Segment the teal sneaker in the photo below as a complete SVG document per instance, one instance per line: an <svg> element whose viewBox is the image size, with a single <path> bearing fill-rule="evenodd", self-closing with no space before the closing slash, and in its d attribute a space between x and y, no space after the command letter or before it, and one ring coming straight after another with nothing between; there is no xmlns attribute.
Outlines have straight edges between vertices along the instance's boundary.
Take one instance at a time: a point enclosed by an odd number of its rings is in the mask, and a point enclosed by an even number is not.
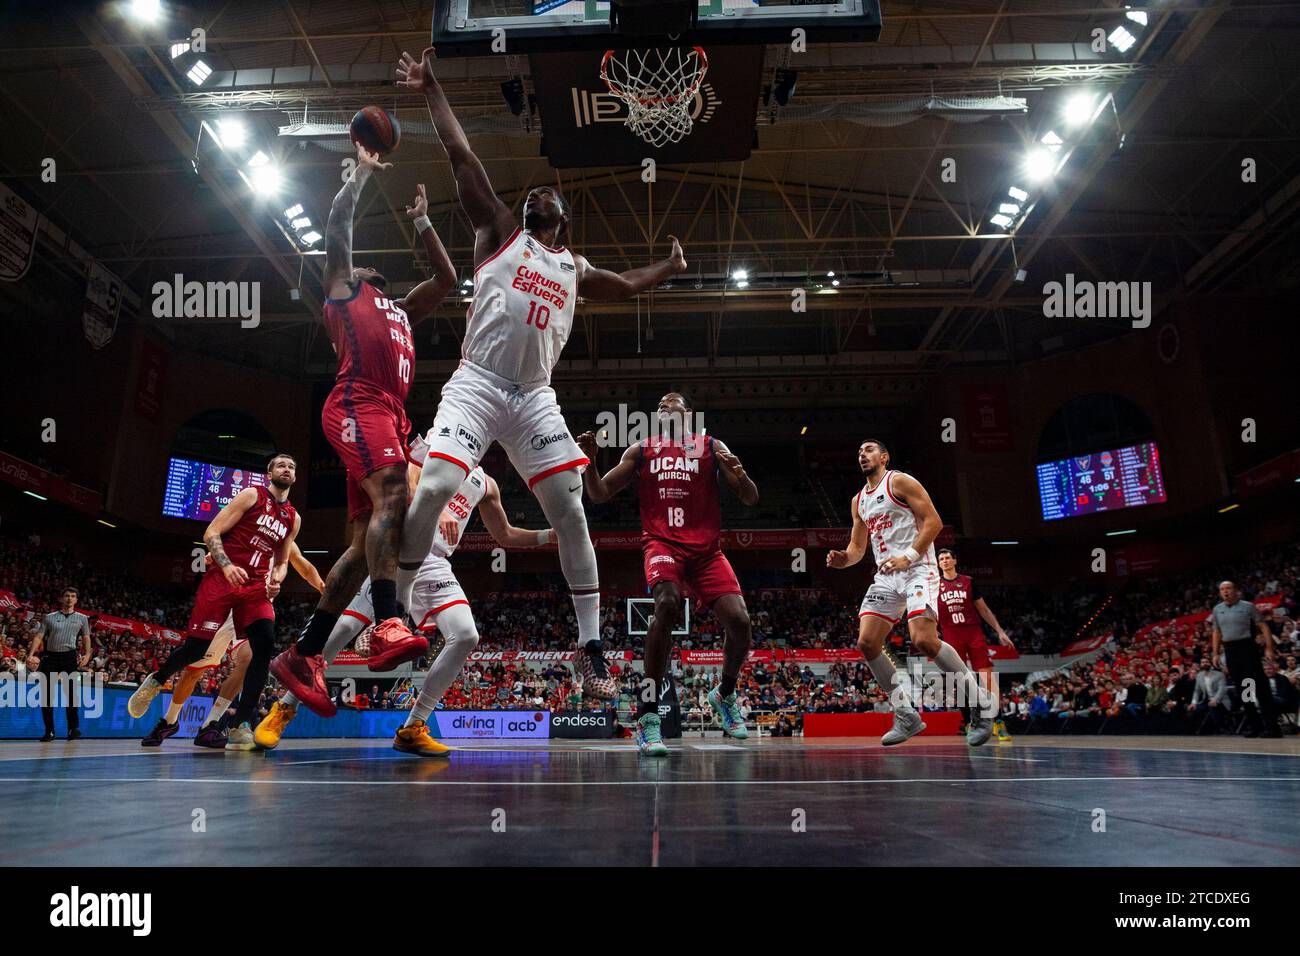
<svg viewBox="0 0 1300 956"><path fill-rule="evenodd" d="M668 755L668 749L663 742L660 732L660 717L655 713L647 713L638 718L635 739L641 754L656 757Z"/></svg>
<svg viewBox="0 0 1300 956"><path fill-rule="evenodd" d="M736 696L734 692L727 698L722 698L719 687L715 687L707 696L707 700L721 723L724 735L737 739L747 739L748 731L737 702Z"/></svg>

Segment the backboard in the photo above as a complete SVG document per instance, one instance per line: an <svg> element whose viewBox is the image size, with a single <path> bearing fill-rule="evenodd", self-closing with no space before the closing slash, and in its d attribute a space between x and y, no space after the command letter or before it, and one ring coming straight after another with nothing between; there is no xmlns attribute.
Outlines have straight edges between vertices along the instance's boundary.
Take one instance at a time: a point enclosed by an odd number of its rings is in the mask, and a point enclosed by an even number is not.
<svg viewBox="0 0 1300 956"><path fill-rule="evenodd" d="M612 43L609 0L436 0L431 40L440 58L522 53L597 50L626 45L649 46L662 45L663 37L620 37ZM803 28L808 42L869 42L878 39L881 27L879 0L849 0L793 2L789 0L699 0L697 28L673 40L704 45L790 43L794 28Z"/></svg>

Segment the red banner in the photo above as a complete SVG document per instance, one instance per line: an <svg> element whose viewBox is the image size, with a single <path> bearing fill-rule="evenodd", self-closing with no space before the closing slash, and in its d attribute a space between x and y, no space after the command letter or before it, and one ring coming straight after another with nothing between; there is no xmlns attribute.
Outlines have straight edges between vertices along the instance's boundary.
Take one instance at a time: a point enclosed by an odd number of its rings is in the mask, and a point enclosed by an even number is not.
<svg viewBox="0 0 1300 956"><path fill-rule="evenodd" d="M803 720L803 732L805 737L880 737L891 728L893 720L892 713L805 713ZM920 736L949 736L958 734L963 716L958 711L925 711L924 718L927 728Z"/></svg>
<svg viewBox="0 0 1300 956"><path fill-rule="evenodd" d="M92 515L98 515L102 509L102 496L97 492L66 480L38 466L0 451L0 478L17 487L48 498L52 498Z"/></svg>
<svg viewBox="0 0 1300 956"><path fill-rule="evenodd" d="M1012 449L1009 405L1006 386L1000 383L985 385L963 385L962 390L965 418L964 422L968 448L973 451L984 452L1006 452Z"/></svg>
<svg viewBox="0 0 1300 956"><path fill-rule="evenodd" d="M6 590L0 590L0 610L14 610L22 606L14 593Z"/></svg>
<svg viewBox="0 0 1300 956"><path fill-rule="evenodd" d="M1239 474L1236 478L1234 484L1238 496L1244 498L1262 494L1300 479L1300 449L1296 449Z"/></svg>
<svg viewBox="0 0 1300 956"><path fill-rule="evenodd" d="M136 385L135 410L149 421L156 421L163 402L168 358L168 353L159 343L148 337L142 337Z"/></svg>
<svg viewBox="0 0 1300 956"><path fill-rule="evenodd" d="M1079 639L1066 646L1062 652L1062 656L1069 657L1091 652L1101 647L1113 638L1113 634L1108 633L1101 635Z"/></svg>

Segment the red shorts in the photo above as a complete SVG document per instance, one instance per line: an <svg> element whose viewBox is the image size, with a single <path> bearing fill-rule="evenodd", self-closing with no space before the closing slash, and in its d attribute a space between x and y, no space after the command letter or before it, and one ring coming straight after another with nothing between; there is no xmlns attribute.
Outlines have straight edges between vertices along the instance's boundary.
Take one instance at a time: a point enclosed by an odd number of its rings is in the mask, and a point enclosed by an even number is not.
<svg viewBox="0 0 1300 956"><path fill-rule="evenodd" d="M253 578L244 586L233 589L219 570L206 571L196 593L195 603L187 629L187 636L203 640L211 640L226 620L227 616L232 614L236 631L242 633L251 622L264 619L274 620L275 615L271 601L267 597L265 579Z"/></svg>
<svg viewBox="0 0 1300 956"><path fill-rule="evenodd" d="M988 646L982 628L944 628L942 636L944 641L953 647L969 664L973 670L986 670L992 667Z"/></svg>
<svg viewBox="0 0 1300 956"><path fill-rule="evenodd" d="M700 608L707 608L722 596L742 593L738 581L728 560L720 550L702 553L694 552L662 539L651 539L643 544L644 571L647 584L652 590L659 582L671 581L695 597Z"/></svg>
<svg viewBox="0 0 1300 956"><path fill-rule="evenodd" d="M409 456L405 438L410 428L401 400L385 390L361 380L344 380L336 383L323 406L321 422L326 437L345 465L349 519L353 520L372 511L373 506L361 483L369 475L383 468L399 465L405 468Z"/></svg>

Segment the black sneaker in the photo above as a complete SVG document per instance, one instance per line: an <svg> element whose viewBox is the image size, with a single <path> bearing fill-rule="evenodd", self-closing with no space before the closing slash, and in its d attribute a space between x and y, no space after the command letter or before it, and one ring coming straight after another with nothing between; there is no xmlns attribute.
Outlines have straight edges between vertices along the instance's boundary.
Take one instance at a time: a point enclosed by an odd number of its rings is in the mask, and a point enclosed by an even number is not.
<svg viewBox="0 0 1300 956"><path fill-rule="evenodd" d="M145 747L159 747L164 740L176 734L179 730L179 722L168 724L164 718L160 718L157 723L147 736L141 740L141 745Z"/></svg>
<svg viewBox="0 0 1300 956"><path fill-rule="evenodd" d="M77 728L73 728L68 731L66 739L69 741L73 741L82 737L82 732Z"/></svg>
<svg viewBox="0 0 1300 956"><path fill-rule="evenodd" d="M55 738L55 734L53 730L50 730L45 732L45 733L40 739L41 742L52 742Z"/></svg>
<svg viewBox="0 0 1300 956"><path fill-rule="evenodd" d="M213 749L225 749L227 741L227 733L224 723L224 714L221 720L203 726L195 737L193 742L195 746Z"/></svg>
<svg viewBox="0 0 1300 956"><path fill-rule="evenodd" d="M603 700L612 700L618 695L614 680L610 677L607 663L603 655L602 641L594 640L578 648L575 656L574 665L583 696Z"/></svg>

